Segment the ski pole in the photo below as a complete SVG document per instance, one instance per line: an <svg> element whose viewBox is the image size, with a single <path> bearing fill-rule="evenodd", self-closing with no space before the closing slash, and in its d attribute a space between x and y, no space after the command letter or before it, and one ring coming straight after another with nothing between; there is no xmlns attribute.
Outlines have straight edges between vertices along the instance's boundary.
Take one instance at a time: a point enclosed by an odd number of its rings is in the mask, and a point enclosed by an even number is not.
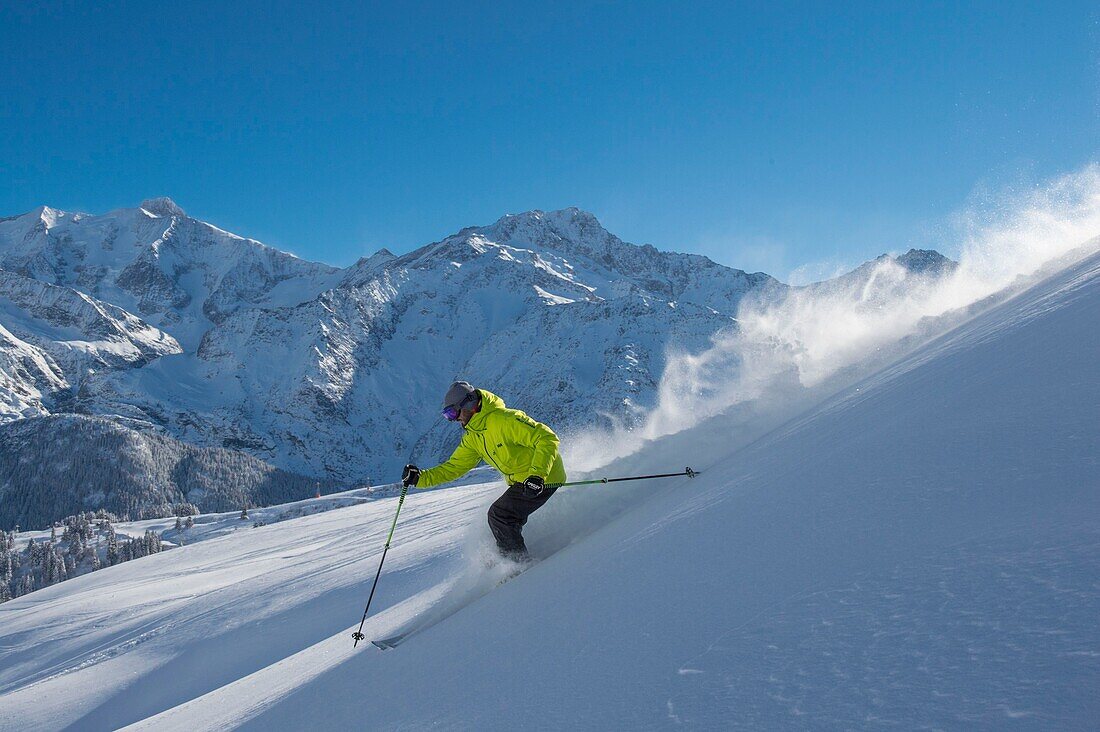
<svg viewBox="0 0 1100 732"><path fill-rule="evenodd" d="M554 485L558 487L608 483L624 481L640 480L671 477L685 476L692 478L702 473L688 467L682 472L678 473L660 474L613 478L602 478L589 480L569 482Z"/></svg>
<svg viewBox="0 0 1100 732"><path fill-rule="evenodd" d="M382 567L391 542L401 508L404 500L408 491L408 486L403 484L398 503L397 509L384 548L379 565L359 628L357 632L353 633L354 642L353 647L356 647L358 642L365 638L361 631L366 619L379 579Z"/></svg>

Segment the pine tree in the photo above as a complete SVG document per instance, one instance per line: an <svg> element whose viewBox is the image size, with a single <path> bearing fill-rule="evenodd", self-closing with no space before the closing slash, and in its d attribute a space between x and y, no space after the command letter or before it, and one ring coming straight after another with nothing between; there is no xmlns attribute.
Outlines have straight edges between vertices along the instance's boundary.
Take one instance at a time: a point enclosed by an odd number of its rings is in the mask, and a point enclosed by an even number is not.
<svg viewBox="0 0 1100 732"><path fill-rule="evenodd" d="M63 581L67 579L69 575L67 569L65 559L60 550L60 547L54 546L49 550L52 556L53 576L51 584L55 584Z"/></svg>
<svg viewBox="0 0 1100 732"><path fill-rule="evenodd" d="M191 503L185 502L183 503L178 503L174 505L174 514L179 517L183 517L187 516L196 515L199 513L198 507Z"/></svg>
<svg viewBox="0 0 1100 732"><path fill-rule="evenodd" d="M114 566L122 561L119 551L119 546L116 535L112 527L108 522L107 541L107 560L108 566Z"/></svg>
<svg viewBox="0 0 1100 732"><path fill-rule="evenodd" d="M47 544L45 553L42 559L42 572L44 584L48 586L56 581L55 576L54 556L51 544Z"/></svg>
<svg viewBox="0 0 1100 732"><path fill-rule="evenodd" d="M13 598L13 570L11 553L10 548L0 553L0 603Z"/></svg>

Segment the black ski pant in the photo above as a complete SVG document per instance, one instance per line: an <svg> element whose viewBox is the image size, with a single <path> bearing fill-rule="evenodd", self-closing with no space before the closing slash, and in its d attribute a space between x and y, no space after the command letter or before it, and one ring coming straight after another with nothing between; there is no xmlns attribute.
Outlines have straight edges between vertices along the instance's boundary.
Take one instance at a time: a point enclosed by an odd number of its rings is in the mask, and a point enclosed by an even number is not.
<svg viewBox="0 0 1100 732"><path fill-rule="evenodd" d="M557 486L548 486L537 496L529 496L523 484L516 483L510 486L490 507L488 513L488 523L502 554L509 558L522 559L527 557L527 550L522 534L522 529L531 514L543 505L557 491Z"/></svg>

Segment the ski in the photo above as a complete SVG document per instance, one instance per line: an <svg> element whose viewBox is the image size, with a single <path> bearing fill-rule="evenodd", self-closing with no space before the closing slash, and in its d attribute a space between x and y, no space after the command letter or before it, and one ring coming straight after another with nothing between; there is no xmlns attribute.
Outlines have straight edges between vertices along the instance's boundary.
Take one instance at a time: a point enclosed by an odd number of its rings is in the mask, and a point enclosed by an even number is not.
<svg viewBox="0 0 1100 732"><path fill-rule="evenodd" d="M395 648L399 644L410 634L408 633L403 633L387 639L375 640L370 641L373 645L381 650L387 650Z"/></svg>
<svg viewBox="0 0 1100 732"><path fill-rule="evenodd" d="M418 632L431 627L445 620L486 594L490 590L486 590L475 597L465 601L441 614L432 617L417 624L415 619L409 628L391 637L371 641L372 645L383 651L393 649Z"/></svg>

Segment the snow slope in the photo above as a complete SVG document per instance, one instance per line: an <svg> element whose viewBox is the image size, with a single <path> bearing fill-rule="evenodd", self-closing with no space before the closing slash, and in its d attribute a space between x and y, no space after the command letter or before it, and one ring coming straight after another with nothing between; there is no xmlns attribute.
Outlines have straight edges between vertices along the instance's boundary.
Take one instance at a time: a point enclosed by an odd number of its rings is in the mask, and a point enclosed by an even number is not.
<svg viewBox="0 0 1100 732"><path fill-rule="evenodd" d="M611 473L690 465L705 472L698 478L561 491L528 525L529 545L544 561L391 652L350 646L395 503L382 500L242 532L110 568L0 605L0 729L106 729L128 724L154 729L457 728L841 728L1090 729L1100 717L1100 581L1100 434L1095 425L1100 406L1100 253L1078 259L747 446L726 442L728 414L660 440L607 468ZM379 638L476 573L486 541L483 510L501 488L491 484L415 494L407 502L365 635Z"/></svg>

